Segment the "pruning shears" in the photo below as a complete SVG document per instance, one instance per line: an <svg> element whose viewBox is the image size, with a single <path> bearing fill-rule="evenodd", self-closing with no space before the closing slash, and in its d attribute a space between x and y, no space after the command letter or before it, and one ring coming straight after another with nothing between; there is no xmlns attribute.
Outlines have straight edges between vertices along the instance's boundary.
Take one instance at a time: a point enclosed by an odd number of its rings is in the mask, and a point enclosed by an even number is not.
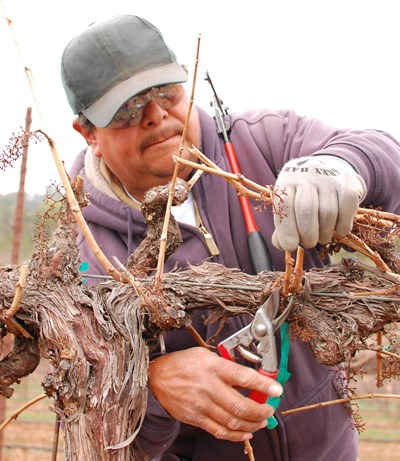
<svg viewBox="0 0 400 461"><path fill-rule="evenodd" d="M237 353L250 362L259 364L258 372L263 375L271 378L276 379L278 374L278 363L275 339L274 333L285 321L291 309L292 302L290 301L285 309L279 317L275 319L280 303L280 297L279 288L275 288L271 294L267 299L257 310L251 323L219 343L217 348L223 358L234 361L237 357ZM259 403L266 403L268 396L258 391L253 390L250 393L249 398Z"/></svg>
<svg viewBox="0 0 400 461"><path fill-rule="evenodd" d="M264 238L259 229L255 220L254 215L248 197L244 195L238 195L239 200L246 228L248 246L252 266L255 273L267 270L270 271L274 270L272 259L268 248ZM236 174L241 173L239 164L235 149L229 137L230 125L224 116L228 115L227 107L223 105L222 101L217 94L210 76L207 70L206 75L206 81L208 81L213 91L213 101L212 105L214 109L216 126L218 134L222 136L225 150L232 172Z"/></svg>

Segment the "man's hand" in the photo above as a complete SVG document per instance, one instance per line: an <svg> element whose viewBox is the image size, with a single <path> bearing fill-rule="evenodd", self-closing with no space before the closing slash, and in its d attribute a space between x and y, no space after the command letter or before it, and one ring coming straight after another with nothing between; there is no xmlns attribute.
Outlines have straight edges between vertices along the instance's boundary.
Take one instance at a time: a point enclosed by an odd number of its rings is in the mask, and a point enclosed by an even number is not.
<svg viewBox="0 0 400 461"><path fill-rule="evenodd" d="M341 159L333 156L323 155L311 157L305 157L292 160L285 164L277 178L276 186L280 193L274 200L276 207L282 212L274 214L275 231L272 237L272 242L276 248L294 252L299 244L306 248L312 248L318 243L325 244L331 241L335 230L341 237L347 235L352 229L354 217L360 202L365 195L366 187L363 180L348 163ZM282 198L284 203L279 203Z"/></svg>
<svg viewBox="0 0 400 461"><path fill-rule="evenodd" d="M266 404L259 404L241 394L236 388L251 389L276 397L281 395L282 391L281 385L272 379L261 375L251 368L231 362L204 348L197 347L168 354L158 357L150 363L149 374L149 386L153 394L159 402L176 420L201 428L219 439L234 441L243 441L252 438L252 433L267 425L266 419L273 414L273 408Z"/></svg>

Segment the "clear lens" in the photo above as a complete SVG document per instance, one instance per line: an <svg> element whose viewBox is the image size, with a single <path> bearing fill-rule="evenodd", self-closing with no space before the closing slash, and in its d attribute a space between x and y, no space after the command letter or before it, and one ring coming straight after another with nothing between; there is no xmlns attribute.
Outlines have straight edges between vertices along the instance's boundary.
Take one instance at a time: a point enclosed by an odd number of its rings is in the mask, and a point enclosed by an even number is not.
<svg viewBox="0 0 400 461"><path fill-rule="evenodd" d="M174 106L179 102L181 98L183 93L183 89L181 85L168 85L168 86L156 88L152 89L153 94L151 98L154 101L161 107L164 109L168 109Z"/></svg>
<svg viewBox="0 0 400 461"><path fill-rule="evenodd" d="M167 110L176 105L182 97L184 91L182 86L177 84L173 84L165 86L153 88L146 93L134 97L128 100L123 104L115 115L113 119L107 127L112 128L127 128L135 126L141 122L143 114L143 111L148 102L153 101L163 109Z"/></svg>

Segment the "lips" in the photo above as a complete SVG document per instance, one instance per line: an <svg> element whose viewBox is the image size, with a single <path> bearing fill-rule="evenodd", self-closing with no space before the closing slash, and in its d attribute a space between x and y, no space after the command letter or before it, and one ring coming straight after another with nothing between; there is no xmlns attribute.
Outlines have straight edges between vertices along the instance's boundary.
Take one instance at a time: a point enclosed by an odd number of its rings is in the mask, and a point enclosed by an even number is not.
<svg viewBox="0 0 400 461"><path fill-rule="evenodd" d="M178 133L176 133L169 136L161 138L155 141L148 145L148 147L155 145L160 144L168 140L169 139L178 135Z"/></svg>

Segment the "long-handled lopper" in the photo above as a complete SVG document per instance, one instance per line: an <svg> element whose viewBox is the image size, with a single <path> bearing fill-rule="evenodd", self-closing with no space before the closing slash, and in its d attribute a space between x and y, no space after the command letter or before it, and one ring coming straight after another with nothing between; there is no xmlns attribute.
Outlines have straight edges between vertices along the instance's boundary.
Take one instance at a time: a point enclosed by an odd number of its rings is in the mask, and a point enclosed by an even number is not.
<svg viewBox="0 0 400 461"><path fill-rule="evenodd" d="M246 227L248 247L253 269L256 273L266 270L270 271L274 270L271 256L264 238L259 229L255 220L248 196L238 195ZM206 71L206 81L208 81L213 91L213 105L215 113L215 118L218 134L223 136L225 150L231 169L234 174L240 174L240 169L235 149L229 138L229 133L230 127L226 125L227 120L224 120L224 115L228 115L226 110L216 92L208 71Z"/></svg>

